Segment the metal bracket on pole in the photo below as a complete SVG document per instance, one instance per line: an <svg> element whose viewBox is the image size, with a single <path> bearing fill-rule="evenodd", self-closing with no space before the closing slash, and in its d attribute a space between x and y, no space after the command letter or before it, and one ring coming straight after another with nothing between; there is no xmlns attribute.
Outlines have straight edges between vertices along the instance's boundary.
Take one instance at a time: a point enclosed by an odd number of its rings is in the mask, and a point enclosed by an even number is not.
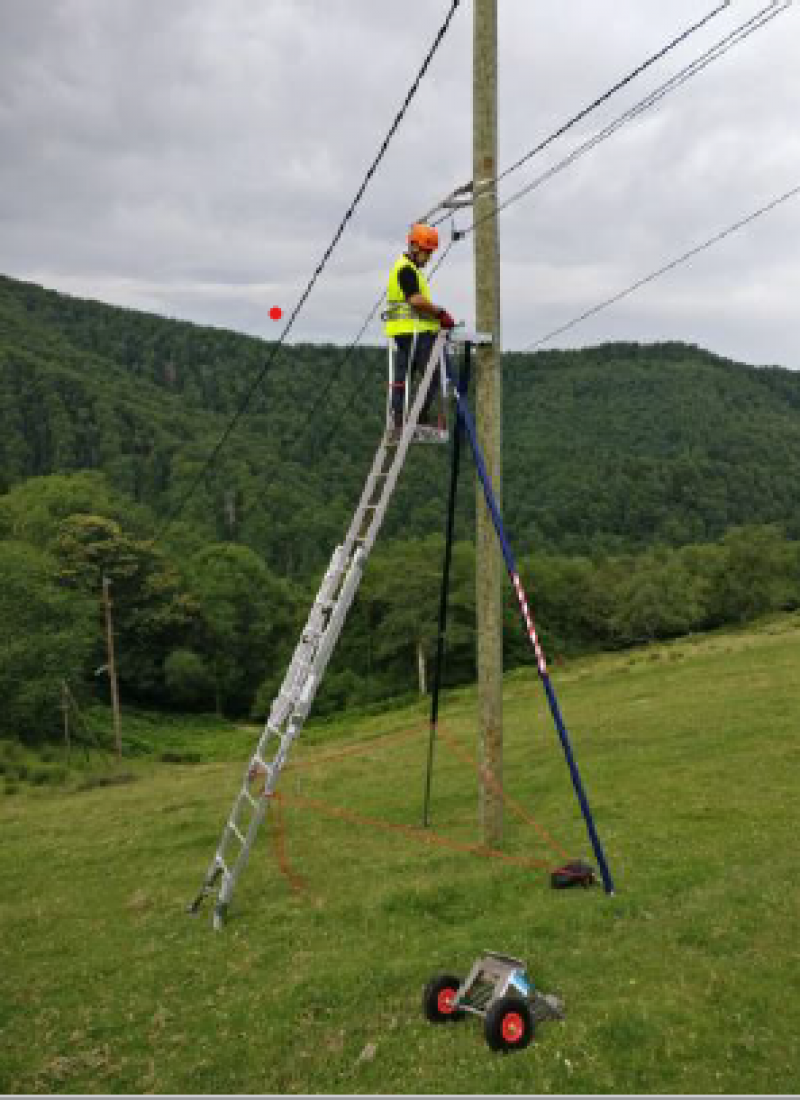
<svg viewBox="0 0 800 1100"><path fill-rule="evenodd" d="M448 332L450 342L460 345L482 346L489 345L494 341L490 333L482 333L462 329L458 326Z"/></svg>
<svg viewBox="0 0 800 1100"><path fill-rule="evenodd" d="M426 223L437 213L442 210L456 209L473 205L473 198L464 198L463 196L472 195L473 189L473 184L471 182L467 184L455 189L445 198L432 208L423 216L416 221Z"/></svg>

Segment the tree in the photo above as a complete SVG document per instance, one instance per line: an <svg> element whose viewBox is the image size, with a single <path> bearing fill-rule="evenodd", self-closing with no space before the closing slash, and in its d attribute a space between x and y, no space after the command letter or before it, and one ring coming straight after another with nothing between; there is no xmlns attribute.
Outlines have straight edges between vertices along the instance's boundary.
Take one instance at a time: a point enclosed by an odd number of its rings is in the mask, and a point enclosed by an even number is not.
<svg viewBox="0 0 800 1100"><path fill-rule="evenodd" d="M65 680L78 692L100 637L99 623L91 603L81 594L63 590L54 582L55 564L50 556L25 544L0 541L0 620L4 624L0 647L0 729L3 735L35 743L61 735L61 683Z"/></svg>
<svg viewBox="0 0 800 1100"><path fill-rule="evenodd" d="M167 656L164 668L165 685L171 700L178 706L190 709L204 709L212 704L214 699L214 680L211 670L202 656L190 649L176 649Z"/></svg>
<svg viewBox="0 0 800 1100"><path fill-rule="evenodd" d="M294 644L299 627L297 598L289 584L277 578L255 552L245 547L231 544L215 544L197 553L189 562L188 575L192 592L199 605L203 626L199 647L213 678L217 711L237 714L249 713L259 687L266 678L271 682L279 675Z"/></svg>
<svg viewBox="0 0 800 1100"><path fill-rule="evenodd" d="M415 681L420 694L425 694L436 646L444 541L441 536L430 536L426 539L395 542L376 552L364 581L359 599L370 609L371 645L374 660L379 664L394 667L398 676L409 686ZM448 611L446 668L452 673L456 668L474 670L474 585L469 583L474 574L474 549L463 543L454 545Z"/></svg>
<svg viewBox="0 0 800 1100"><path fill-rule="evenodd" d="M59 583L99 601L104 577L109 578L114 606L114 628L120 684L136 697L145 701L165 701L164 663L169 653L187 640L199 620L199 606L186 590L177 571L152 541L135 539L125 533L119 523L100 515L78 514L69 516L59 525L55 546Z"/></svg>
<svg viewBox="0 0 800 1100"><path fill-rule="evenodd" d="M786 609L798 606L797 551L785 538L777 525L739 527L728 532L722 542L723 554L719 560L719 567L712 586L712 606L722 622L741 622L771 611Z"/></svg>
<svg viewBox="0 0 800 1100"><path fill-rule="evenodd" d="M96 471L85 471L66 475L57 474L30 479L13 487L0 501L0 536L5 530L8 537L31 543L44 548L51 548L58 537L61 522L73 514L96 514L125 525L140 536L155 526L152 514L112 488L104 474Z"/></svg>

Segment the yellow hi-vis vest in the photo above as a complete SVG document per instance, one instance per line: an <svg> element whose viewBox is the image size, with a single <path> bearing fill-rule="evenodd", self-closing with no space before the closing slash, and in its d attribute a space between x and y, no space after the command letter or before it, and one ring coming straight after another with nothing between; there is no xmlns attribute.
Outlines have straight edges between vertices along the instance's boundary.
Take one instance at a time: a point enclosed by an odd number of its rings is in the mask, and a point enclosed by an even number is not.
<svg viewBox="0 0 800 1100"><path fill-rule="evenodd" d="M399 283L398 276L403 267L411 267L417 275L420 294L428 301L432 301L428 285L422 273L404 253L395 264L389 278L387 290L387 307L383 315L385 332L387 336L411 335L422 332L438 332L441 326L437 319L421 316L408 304Z"/></svg>

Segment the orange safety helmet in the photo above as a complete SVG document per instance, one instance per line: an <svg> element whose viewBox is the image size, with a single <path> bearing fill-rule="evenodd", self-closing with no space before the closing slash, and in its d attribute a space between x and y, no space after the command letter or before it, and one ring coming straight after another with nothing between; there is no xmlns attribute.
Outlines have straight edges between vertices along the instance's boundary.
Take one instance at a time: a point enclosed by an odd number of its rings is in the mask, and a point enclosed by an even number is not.
<svg viewBox="0 0 800 1100"><path fill-rule="evenodd" d="M439 238L438 231L434 228L425 224L419 223L415 223L411 228L408 234L408 244L416 246L426 251L431 252L435 251L439 245Z"/></svg>

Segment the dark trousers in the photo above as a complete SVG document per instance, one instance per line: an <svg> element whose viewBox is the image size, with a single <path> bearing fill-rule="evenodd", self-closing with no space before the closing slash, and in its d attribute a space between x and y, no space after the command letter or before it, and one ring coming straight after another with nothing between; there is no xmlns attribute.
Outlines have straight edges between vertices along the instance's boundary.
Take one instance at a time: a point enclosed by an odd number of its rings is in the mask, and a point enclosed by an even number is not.
<svg viewBox="0 0 800 1100"><path fill-rule="evenodd" d="M415 338L411 335L394 336L395 347L394 366L394 386L392 392L392 412L396 419L402 415L404 400L403 384L406 378ZM413 355L410 380L412 385L419 382L428 364L437 333L426 331L417 334ZM420 422L429 419L430 407L436 396L439 383L438 376L434 374L420 414ZM409 393L409 408L415 396Z"/></svg>

